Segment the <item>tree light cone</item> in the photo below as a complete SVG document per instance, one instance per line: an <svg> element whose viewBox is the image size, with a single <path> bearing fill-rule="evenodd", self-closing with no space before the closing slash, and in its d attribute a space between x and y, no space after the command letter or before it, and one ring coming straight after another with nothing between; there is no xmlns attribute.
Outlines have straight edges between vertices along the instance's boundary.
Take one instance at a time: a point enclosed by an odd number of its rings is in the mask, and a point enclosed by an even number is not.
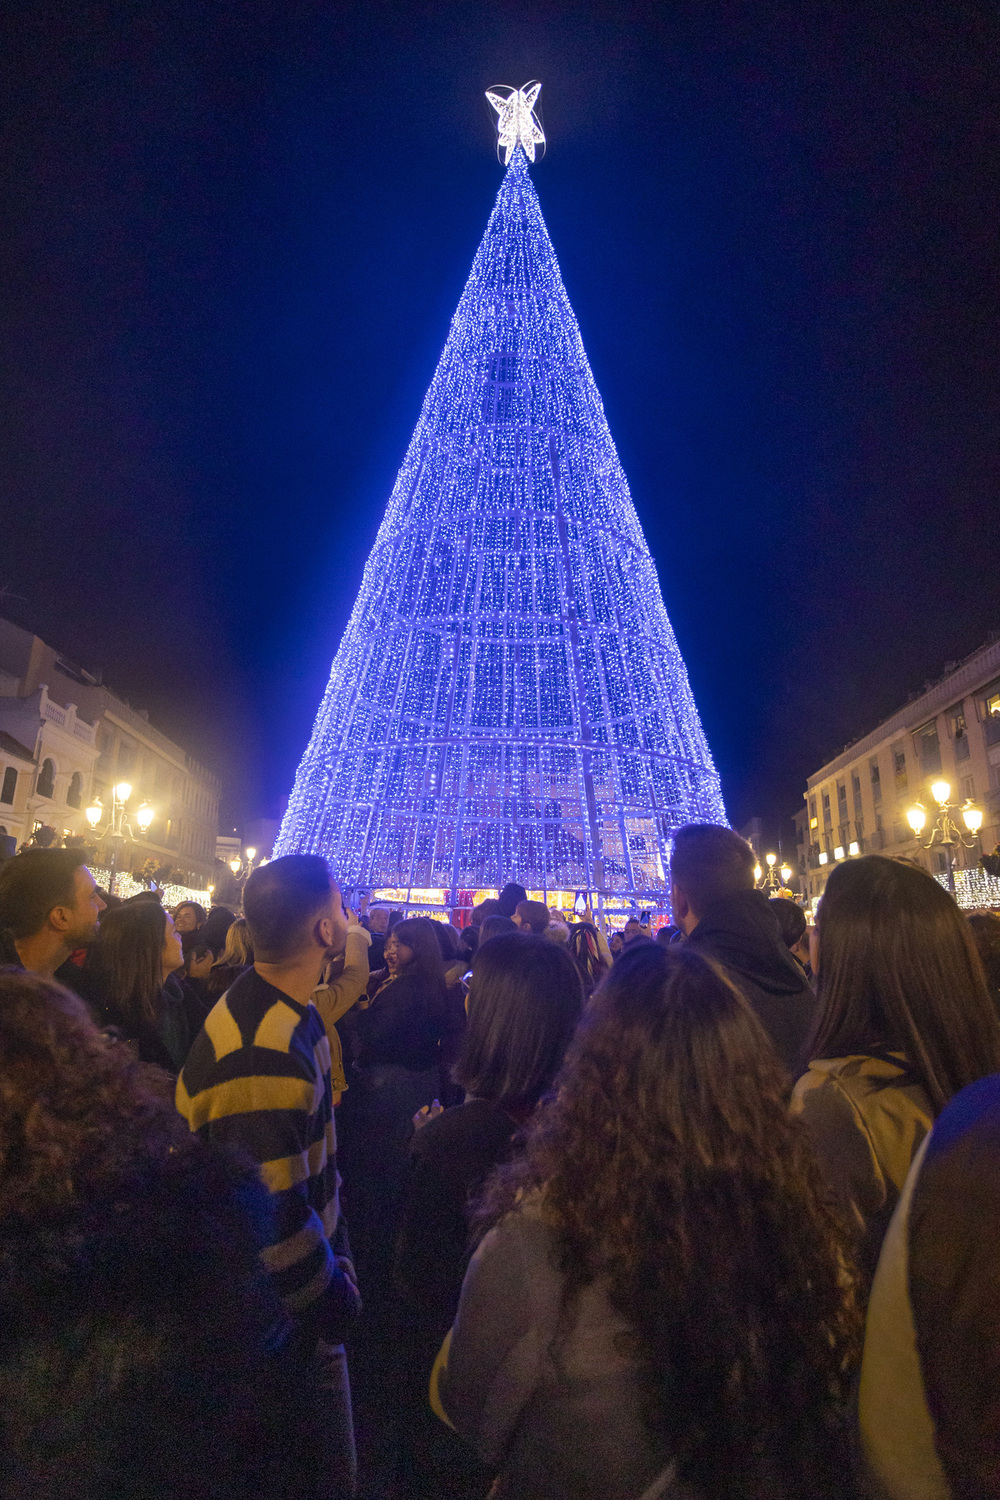
<svg viewBox="0 0 1000 1500"><path fill-rule="evenodd" d="M456 893L516 879L533 890L576 889L655 902L664 897L672 832L687 821L727 822L720 787L662 596L522 152L514 150L377 536L289 802L274 853L320 852L346 884Z"/></svg>

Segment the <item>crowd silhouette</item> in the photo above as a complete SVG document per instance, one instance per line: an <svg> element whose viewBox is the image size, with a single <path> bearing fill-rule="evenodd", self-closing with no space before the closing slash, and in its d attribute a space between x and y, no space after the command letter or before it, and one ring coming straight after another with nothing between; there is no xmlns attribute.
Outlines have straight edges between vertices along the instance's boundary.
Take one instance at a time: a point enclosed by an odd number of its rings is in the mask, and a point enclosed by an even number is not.
<svg viewBox="0 0 1000 1500"><path fill-rule="evenodd" d="M569 923L512 882L460 927L395 910L349 908L324 858L293 854L257 867L245 883L242 913L185 902L169 913L154 889L122 902L97 889L79 848L25 849L0 867L0 1495L21 1500L580 1500L1000 1500L1000 1000L996 914L964 915L941 884L914 864L868 854L833 869L812 927L796 903L755 890L751 846L727 828L691 824L674 835L668 923L632 919L611 933L588 911Z"/></svg>

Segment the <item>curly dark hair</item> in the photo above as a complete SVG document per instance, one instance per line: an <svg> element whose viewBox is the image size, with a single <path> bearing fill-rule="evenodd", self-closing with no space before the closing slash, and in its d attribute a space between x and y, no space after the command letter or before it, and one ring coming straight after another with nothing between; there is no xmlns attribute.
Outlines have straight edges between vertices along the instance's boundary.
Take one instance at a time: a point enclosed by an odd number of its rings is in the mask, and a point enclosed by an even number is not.
<svg viewBox="0 0 1000 1500"><path fill-rule="evenodd" d="M129 1049L102 1036L75 995L38 976L0 969L0 1327L0 1469L4 1500L242 1500L251 1493L287 1497L302 1493L288 1453L291 1397L272 1351L281 1336L284 1316L258 1256L270 1233L270 1199L252 1170L188 1132L165 1092L165 1075L134 1061Z"/></svg>
<svg viewBox="0 0 1000 1500"><path fill-rule="evenodd" d="M745 1001L716 967L694 952L649 944L624 955L592 999L567 1057L554 1100L538 1110L528 1130L524 1155L494 1178L480 1222L485 1225L514 1209L522 1194L536 1191L557 1244L569 1310L577 1290L599 1277L606 1278L611 1303L631 1324L626 1350L640 1363L648 1425L668 1436L685 1479L713 1500L784 1500L839 1494L843 1484L843 1440L839 1426L860 1344L861 1320L846 1233L824 1193L804 1129L787 1114L785 1080L762 1027Z"/></svg>

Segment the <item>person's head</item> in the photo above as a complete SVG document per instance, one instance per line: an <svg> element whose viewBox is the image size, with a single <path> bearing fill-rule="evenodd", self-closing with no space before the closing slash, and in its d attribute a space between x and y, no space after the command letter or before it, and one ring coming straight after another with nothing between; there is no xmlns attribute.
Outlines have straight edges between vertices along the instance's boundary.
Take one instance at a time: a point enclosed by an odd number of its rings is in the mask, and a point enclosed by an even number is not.
<svg viewBox="0 0 1000 1500"><path fill-rule="evenodd" d="M519 903L527 900L527 893L524 887L515 882L508 882L500 892L498 900L501 915L512 917Z"/></svg>
<svg viewBox="0 0 1000 1500"><path fill-rule="evenodd" d="M591 922L578 922L569 931L569 951L579 971L586 995L590 996L609 970L610 966L601 951L596 927Z"/></svg>
<svg viewBox="0 0 1000 1500"><path fill-rule="evenodd" d="M611 933L608 942L609 948L613 956L617 956L623 952L625 944L623 932L616 930Z"/></svg>
<svg viewBox="0 0 1000 1500"><path fill-rule="evenodd" d="M389 932L404 919L404 912L400 909L393 909L388 912L385 931Z"/></svg>
<svg viewBox="0 0 1000 1500"><path fill-rule="evenodd" d="M476 955L467 1001L468 1024L453 1078L468 1094L516 1109L531 1109L550 1088L582 1011L583 993L579 974L566 951L540 937L511 932L482 940Z"/></svg>
<svg viewBox="0 0 1000 1500"><path fill-rule="evenodd" d="M96 938L100 915L105 906L90 872L85 868L83 851L76 849L29 849L2 864L0 870L0 928L8 929L16 942L33 939L45 934L68 951L90 946Z"/></svg>
<svg viewBox="0 0 1000 1500"><path fill-rule="evenodd" d="M993 912L973 912L967 918L986 978L988 986L995 998L1000 998L1000 916Z"/></svg>
<svg viewBox="0 0 1000 1500"><path fill-rule="evenodd" d="M208 915L204 907L199 903L192 901L183 901L176 906L173 916L175 929L182 937L187 934L196 932L205 925Z"/></svg>
<svg viewBox="0 0 1000 1500"><path fill-rule="evenodd" d="M794 901L786 897L770 897L768 904L776 919L783 942L790 951L795 951L807 933L807 920L804 910Z"/></svg>
<svg viewBox="0 0 1000 1500"><path fill-rule="evenodd" d="M228 1500L257 1491L259 1473L274 1464L261 1420L267 1380L266 1334L279 1309L262 1273L250 1214L266 1222L266 1195L253 1174L188 1132L159 1073L135 1061L131 1049L102 1035L77 996L38 975L0 971L0 1252L4 1267L0 1298L4 1343L0 1360L4 1398L18 1419L4 1422L4 1491L13 1500L85 1500L141 1494L148 1500L198 1494Z"/></svg>
<svg viewBox="0 0 1000 1500"><path fill-rule="evenodd" d="M717 902L754 888L755 855L749 843L731 829L712 824L691 824L679 828L674 836L670 867L671 901L674 921L687 933L691 932L708 909Z"/></svg>
<svg viewBox="0 0 1000 1500"><path fill-rule="evenodd" d="M482 922L477 930L480 945L495 937L511 933L515 933L519 930L514 920L510 917L498 914L487 918Z"/></svg>
<svg viewBox="0 0 1000 1500"><path fill-rule="evenodd" d="M332 879L327 861L315 854L295 854L280 857L254 869L244 887L243 907L256 964L289 966L316 963L318 972L326 958L343 950L346 938L347 923L338 886Z"/></svg>
<svg viewBox="0 0 1000 1500"><path fill-rule="evenodd" d="M549 912L549 922L544 934L547 939L567 947L569 942L570 934L569 926L559 911Z"/></svg>
<svg viewBox="0 0 1000 1500"><path fill-rule="evenodd" d="M184 966L184 958L180 935L176 932L173 920L157 900L131 900L104 914L98 938L89 958L103 998L131 1025L155 1024L160 1011L162 986L168 976Z"/></svg>
<svg viewBox="0 0 1000 1500"><path fill-rule="evenodd" d="M460 939L463 951L470 960L477 950L480 939L480 927L471 923L461 929Z"/></svg>
<svg viewBox="0 0 1000 1500"><path fill-rule="evenodd" d="M655 942L662 947L669 947L680 934L680 929L671 923L668 923L661 926L657 931L655 937Z"/></svg>
<svg viewBox="0 0 1000 1500"><path fill-rule="evenodd" d="M478 926L489 916L494 915L503 915L499 900L494 898L488 898L472 908L470 919L471 925Z"/></svg>
<svg viewBox="0 0 1000 1500"><path fill-rule="evenodd" d="M969 925L950 895L930 874L918 867L874 854L837 865L830 874L817 914L816 937L818 1016L810 1047L811 1058L863 1054L873 1048L900 1051L925 1086L936 1113L960 1088L984 1075L1000 1071L1000 1019L987 987Z"/></svg>
<svg viewBox="0 0 1000 1500"><path fill-rule="evenodd" d="M370 931L374 934L384 936L388 928L389 910L383 906L377 906L370 909L368 915Z"/></svg>
<svg viewBox="0 0 1000 1500"><path fill-rule="evenodd" d="M644 931L642 925L637 917L630 917L625 924L623 932L623 939L625 944L630 944L636 939L644 935L648 936L648 928Z"/></svg>
<svg viewBox="0 0 1000 1500"><path fill-rule="evenodd" d="M433 926L440 950L442 959L446 966L450 966L458 959L460 951L460 939L458 930L448 923L434 922Z"/></svg>
<svg viewBox="0 0 1000 1500"><path fill-rule="evenodd" d="M241 967L254 963L254 953L246 917L235 918L227 931L225 945L219 962L230 967Z"/></svg>
<svg viewBox="0 0 1000 1500"><path fill-rule="evenodd" d="M599 1276L606 1278L612 1306L627 1320L630 1353L638 1362L647 1420L680 1458L680 1480L706 1496L732 1495L732 1474L741 1475L740 1495L839 1494L835 1436L825 1452L821 1435L833 1392L845 1397L862 1330L845 1236L828 1202L804 1126L788 1114L785 1078L758 1018L720 970L682 943L667 951L650 942L627 950L589 1003L556 1082L555 1095L530 1120L523 1156L501 1172L488 1194L487 1223L535 1193L570 1294ZM813 1472L817 1446L831 1469Z"/></svg>
<svg viewBox="0 0 1000 1500"><path fill-rule="evenodd" d="M543 902L525 900L518 903L514 913L513 920L516 926L523 932L530 932L536 935L543 934L549 925L549 911Z"/></svg>
<svg viewBox="0 0 1000 1500"><path fill-rule="evenodd" d="M433 985L444 985L444 968L439 943L435 931L436 924L426 918L411 918L401 922L392 928L386 940L384 952L386 965L391 976L407 975L424 979Z"/></svg>
<svg viewBox="0 0 1000 1500"><path fill-rule="evenodd" d="M213 906L198 934L198 943L206 947L217 957L224 949L228 932L236 917L232 910L224 906Z"/></svg>

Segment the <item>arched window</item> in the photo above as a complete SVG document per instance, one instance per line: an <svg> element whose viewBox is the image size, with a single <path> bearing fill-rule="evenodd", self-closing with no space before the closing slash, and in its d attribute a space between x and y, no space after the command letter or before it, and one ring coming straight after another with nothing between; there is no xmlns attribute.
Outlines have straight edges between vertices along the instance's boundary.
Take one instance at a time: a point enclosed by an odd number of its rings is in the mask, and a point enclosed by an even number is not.
<svg viewBox="0 0 1000 1500"><path fill-rule="evenodd" d="M73 773L66 798L67 803L70 807L77 808L81 807L83 782L81 773L77 771Z"/></svg>
<svg viewBox="0 0 1000 1500"><path fill-rule="evenodd" d="M47 758L43 763L38 777L37 790L38 795L50 799L54 793L54 777L55 773L53 761Z"/></svg>

